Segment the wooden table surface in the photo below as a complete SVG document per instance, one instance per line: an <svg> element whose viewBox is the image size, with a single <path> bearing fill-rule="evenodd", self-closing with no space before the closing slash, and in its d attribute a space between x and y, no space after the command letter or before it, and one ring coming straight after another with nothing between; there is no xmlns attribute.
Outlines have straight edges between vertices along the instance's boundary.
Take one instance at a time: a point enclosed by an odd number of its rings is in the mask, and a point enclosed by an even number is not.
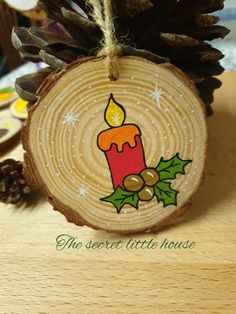
<svg viewBox="0 0 236 314"><path fill-rule="evenodd" d="M0 314L20 313L24 314L45 313L55 314L64 313L122 313L126 314L153 313L208 313L236 314L236 308L236 146L236 91L235 87L236 73L227 73L221 76L223 83L222 88L216 92L214 105L215 115L209 119L209 144L206 177L201 189L192 200L192 206L186 215L174 224L156 234L144 234L133 236L121 236L93 230L86 227L80 228L67 222L61 214L52 210L51 206L42 200L33 198L30 206L26 208L16 208L10 205L0 204L0 228L1 232L0 247ZM72 248L56 249L56 238L64 234L73 237L77 237L75 241L82 242L83 248ZM131 238L138 240L154 240L159 244L155 249L139 248L129 249L124 247ZM195 247L191 249L160 248L161 243L165 240L177 242L183 241L196 242ZM107 240L111 243L122 240L123 248L110 248L92 249L84 246L91 240L95 242L102 242ZM22 159L22 149L18 146L4 154L1 158L10 157Z"/></svg>

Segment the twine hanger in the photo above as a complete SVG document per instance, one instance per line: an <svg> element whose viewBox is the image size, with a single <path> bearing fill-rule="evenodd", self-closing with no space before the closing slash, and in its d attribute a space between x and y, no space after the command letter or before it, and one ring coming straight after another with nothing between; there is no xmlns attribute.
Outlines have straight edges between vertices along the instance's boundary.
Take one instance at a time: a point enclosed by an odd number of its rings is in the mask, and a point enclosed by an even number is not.
<svg viewBox="0 0 236 314"><path fill-rule="evenodd" d="M120 52L121 54L122 46L118 41L115 34L115 29L113 21L112 7L111 0L102 0L103 4L102 6L100 0L88 0L88 3L92 6L93 10L93 17L94 21L98 24L100 28L103 33L104 39L103 37L102 47L97 56L106 56L107 60L107 65L108 76L111 81L115 81L119 78L118 63L118 59Z"/></svg>

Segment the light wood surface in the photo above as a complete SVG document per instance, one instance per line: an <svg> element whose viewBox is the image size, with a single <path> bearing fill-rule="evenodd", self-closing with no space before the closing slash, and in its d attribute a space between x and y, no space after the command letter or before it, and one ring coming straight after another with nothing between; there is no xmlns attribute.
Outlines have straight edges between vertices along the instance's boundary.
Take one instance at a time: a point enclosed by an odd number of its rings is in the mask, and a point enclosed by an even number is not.
<svg viewBox="0 0 236 314"><path fill-rule="evenodd" d="M69 224L61 214L52 210L51 206L41 200L28 208L17 209L12 206L0 205L0 225L1 231L0 254L0 313L86 313L131 313L135 314L144 313L181 313L232 314L236 313L236 182L235 174L236 162L236 106L235 102L236 96L235 85L236 73L222 74L223 87L216 92L215 115L209 119L209 143L206 178L200 190L192 200L193 205L187 214L178 222L156 234L145 234L132 237L138 239L153 239L160 243L166 238L170 241L179 241L188 240L197 242L192 250L161 250L157 248L153 250L105 250L91 250L85 249L57 251L55 247L56 239L60 234L67 234L78 237L80 241L128 240L131 236L120 236ZM9 157L22 158L22 150L18 147L0 158Z"/></svg>

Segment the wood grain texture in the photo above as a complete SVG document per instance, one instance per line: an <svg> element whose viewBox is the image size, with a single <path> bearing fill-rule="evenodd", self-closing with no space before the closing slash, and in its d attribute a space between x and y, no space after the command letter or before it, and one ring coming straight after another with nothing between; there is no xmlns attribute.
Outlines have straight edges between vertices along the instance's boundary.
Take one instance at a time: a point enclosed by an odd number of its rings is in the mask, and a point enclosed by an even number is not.
<svg viewBox="0 0 236 314"><path fill-rule="evenodd" d="M39 99L37 103L30 111L24 131L23 142L26 152L25 156L26 164L24 173L29 182L40 188L56 209L65 215L69 221L79 225L86 225L98 229L121 233L131 233L160 228L181 213L192 195L198 189L203 173L205 162L207 135L206 124L203 105L194 86L181 71L169 64L156 64L145 59L131 56L126 56L119 59L119 80L113 82L108 79L104 58L88 58L80 60L70 65L60 73L52 74L45 82L39 92ZM138 209L126 205L119 214L112 204L100 200L114 192L111 176L105 155L98 147L97 140L100 133L107 129L104 114L111 91L119 103L123 104L127 116L124 126L128 124L134 124L139 127L142 140L147 167L157 167L161 158L167 160L174 157L178 153L182 159L191 161L187 167L186 171L176 177L171 187L178 192L177 201L168 206L164 206L162 202L158 203L155 196L150 202L140 202ZM157 89L161 91L161 99L157 102L153 94ZM72 125L65 123L65 119L69 114L74 120ZM81 196L78 188L86 189L86 194ZM122 155L117 154L116 159L122 159ZM138 163L136 159L132 163Z"/></svg>
<svg viewBox="0 0 236 314"><path fill-rule="evenodd" d="M129 314L158 313L234 314L236 310L236 235L235 231L236 221L236 178L232 175L236 165L236 151L234 145L236 139L235 130L236 110L234 101L236 96L235 87L236 73L227 73L222 75L223 87L216 93L215 114L209 121L210 137L206 179L198 194L193 198L191 210L184 217L180 223L176 223L156 234L145 234L133 237L139 239L153 238L159 242L167 238L174 241L191 240L196 242L196 248L188 251L130 250L113 251L109 250L92 251L83 249L75 251L55 251L55 240L58 235L65 233L76 236L83 241L93 240L97 241L122 239L126 241L130 236L119 236L69 224L61 214L53 211L51 206L43 201L32 203L32 207L17 209L12 206L0 205L0 228L1 232L0 253L1 258L0 271L0 314L63 313L125 313ZM22 149L19 147L2 157L22 158Z"/></svg>

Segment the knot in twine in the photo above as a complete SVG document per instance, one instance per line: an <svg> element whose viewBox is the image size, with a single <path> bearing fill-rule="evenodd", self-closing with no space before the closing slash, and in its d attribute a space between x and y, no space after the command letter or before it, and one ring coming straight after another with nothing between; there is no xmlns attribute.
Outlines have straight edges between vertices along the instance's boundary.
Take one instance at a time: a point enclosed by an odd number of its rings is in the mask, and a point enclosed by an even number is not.
<svg viewBox="0 0 236 314"><path fill-rule="evenodd" d="M101 4L100 0L88 0L88 3L92 6L93 10L93 17L94 21L98 24L100 28L103 33L104 38L102 44L102 49L99 51L98 56L107 56L107 62L106 67L107 65L108 76L111 81L115 81L119 78L118 63L118 57L122 50L122 45L118 41L115 35L115 29L113 21L112 7L111 0L103 0L103 7Z"/></svg>

